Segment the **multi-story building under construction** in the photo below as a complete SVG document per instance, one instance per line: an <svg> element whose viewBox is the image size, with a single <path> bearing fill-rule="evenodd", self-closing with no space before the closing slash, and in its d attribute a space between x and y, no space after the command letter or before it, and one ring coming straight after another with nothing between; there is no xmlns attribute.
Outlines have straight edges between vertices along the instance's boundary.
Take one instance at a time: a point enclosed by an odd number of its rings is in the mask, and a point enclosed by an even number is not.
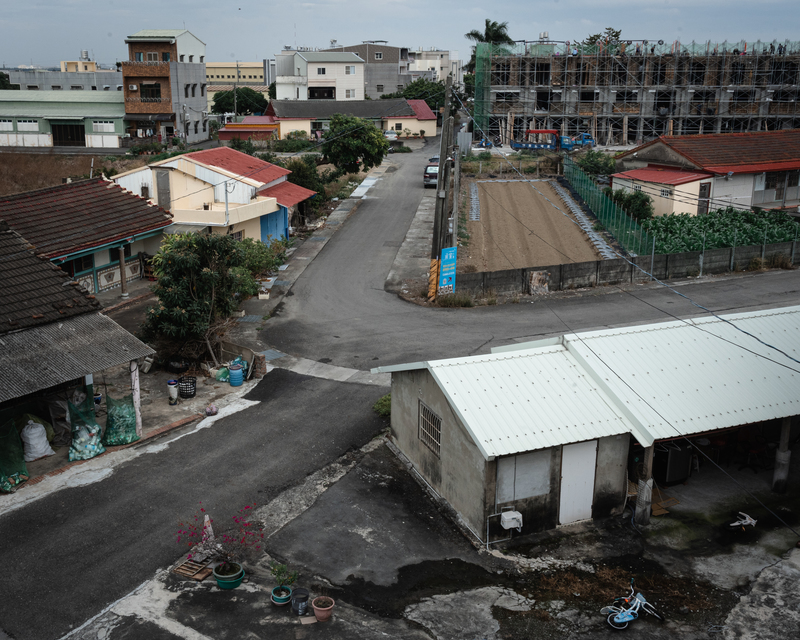
<svg viewBox="0 0 800 640"><path fill-rule="evenodd" d="M590 132L599 144L629 144L662 135L739 132L800 128L799 104L800 42L678 43L626 41L588 45L543 40L512 45L478 44L476 52L475 101L474 105L475 135L500 136L504 143L524 140L527 129L555 129L566 135Z"/></svg>

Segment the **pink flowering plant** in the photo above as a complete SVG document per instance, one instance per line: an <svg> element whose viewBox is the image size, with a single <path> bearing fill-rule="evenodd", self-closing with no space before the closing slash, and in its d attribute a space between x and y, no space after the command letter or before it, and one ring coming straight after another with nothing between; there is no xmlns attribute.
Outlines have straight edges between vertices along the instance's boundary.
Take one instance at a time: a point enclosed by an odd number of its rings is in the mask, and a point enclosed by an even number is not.
<svg viewBox="0 0 800 640"><path fill-rule="evenodd" d="M241 568L239 562L250 549L260 550L263 546L264 532L259 523L253 522L252 518L256 505L246 505L233 516L234 526L218 536L215 536L211 527L212 519L205 521L206 511L200 502L200 507L190 519L180 523L177 535L177 542L191 547L187 558L202 561L210 557L222 560L222 563L214 569L221 575L232 575L238 573Z"/></svg>

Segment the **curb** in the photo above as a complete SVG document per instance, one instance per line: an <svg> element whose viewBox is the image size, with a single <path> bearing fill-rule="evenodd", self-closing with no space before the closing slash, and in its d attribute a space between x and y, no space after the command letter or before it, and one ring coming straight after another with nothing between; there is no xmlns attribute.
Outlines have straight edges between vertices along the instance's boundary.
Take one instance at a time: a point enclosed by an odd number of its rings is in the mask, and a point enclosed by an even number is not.
<svg viewBox="0 0 800 640"><path fill-rule="evenodd" d="M113 446L107 447L105 452L99 456L89 459L92 460L120 450L126 449L156 438L168 432L206 417L202 414L194 414L187 417L154 430L143 436L135 442L124 445ZM31 486L39 483L50 477L54 477L61 474L74 467L83 464L89 460L76 460L45 474L31 478L25 482L23 486Z"/></svg>

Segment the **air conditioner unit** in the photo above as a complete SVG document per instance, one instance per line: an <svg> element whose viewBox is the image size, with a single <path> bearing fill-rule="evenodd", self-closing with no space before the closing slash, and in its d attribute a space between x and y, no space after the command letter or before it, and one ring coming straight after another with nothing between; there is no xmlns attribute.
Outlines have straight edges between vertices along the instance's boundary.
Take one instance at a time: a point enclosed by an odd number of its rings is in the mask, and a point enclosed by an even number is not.
<svg viewBox="0 0 800 640"><path fill-rule="evenodd" d="M207 111L202 111L202 117L204 117L204 118L208 116L208 115Z"/></svg>
<svg viewBox="0 0 800 640"><path fill-rule="evenodd" d="M130 84L128 87L129 91L136 91L138 90L138 86L134 84Z"/></svg>

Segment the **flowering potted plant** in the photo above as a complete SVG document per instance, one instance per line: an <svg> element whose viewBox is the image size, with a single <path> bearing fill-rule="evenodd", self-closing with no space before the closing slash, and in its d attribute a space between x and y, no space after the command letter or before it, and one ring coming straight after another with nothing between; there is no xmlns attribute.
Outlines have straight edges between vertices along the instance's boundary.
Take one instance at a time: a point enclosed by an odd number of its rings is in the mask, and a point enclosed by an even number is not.
<svg viewBox="0 0 800 640"><path fill-rule="evenodd" d="M278 605L284 605L288 603L292 594L292 590L291 585L298 579L298 572L294 571L289 571L286 565L272 562L270 566L270 570L278 586L272 589L272 601Z"/></svg>
<svg viewBox="0 0 800 640"><path fill-rule="evenodd" d="M220 561L212 570L218 586L223 589L232 589L238 587L244 578L245 573L241 561L250 548L261 549L264 536L263 530L249 519L256 505L248 505L241 509L233 517L235 528L216 537L211 526L212 521L207 515L201 503L201 507L192 520L180 524L177 542L191 546L188 560L202 561L212 558Z"/></svg>

